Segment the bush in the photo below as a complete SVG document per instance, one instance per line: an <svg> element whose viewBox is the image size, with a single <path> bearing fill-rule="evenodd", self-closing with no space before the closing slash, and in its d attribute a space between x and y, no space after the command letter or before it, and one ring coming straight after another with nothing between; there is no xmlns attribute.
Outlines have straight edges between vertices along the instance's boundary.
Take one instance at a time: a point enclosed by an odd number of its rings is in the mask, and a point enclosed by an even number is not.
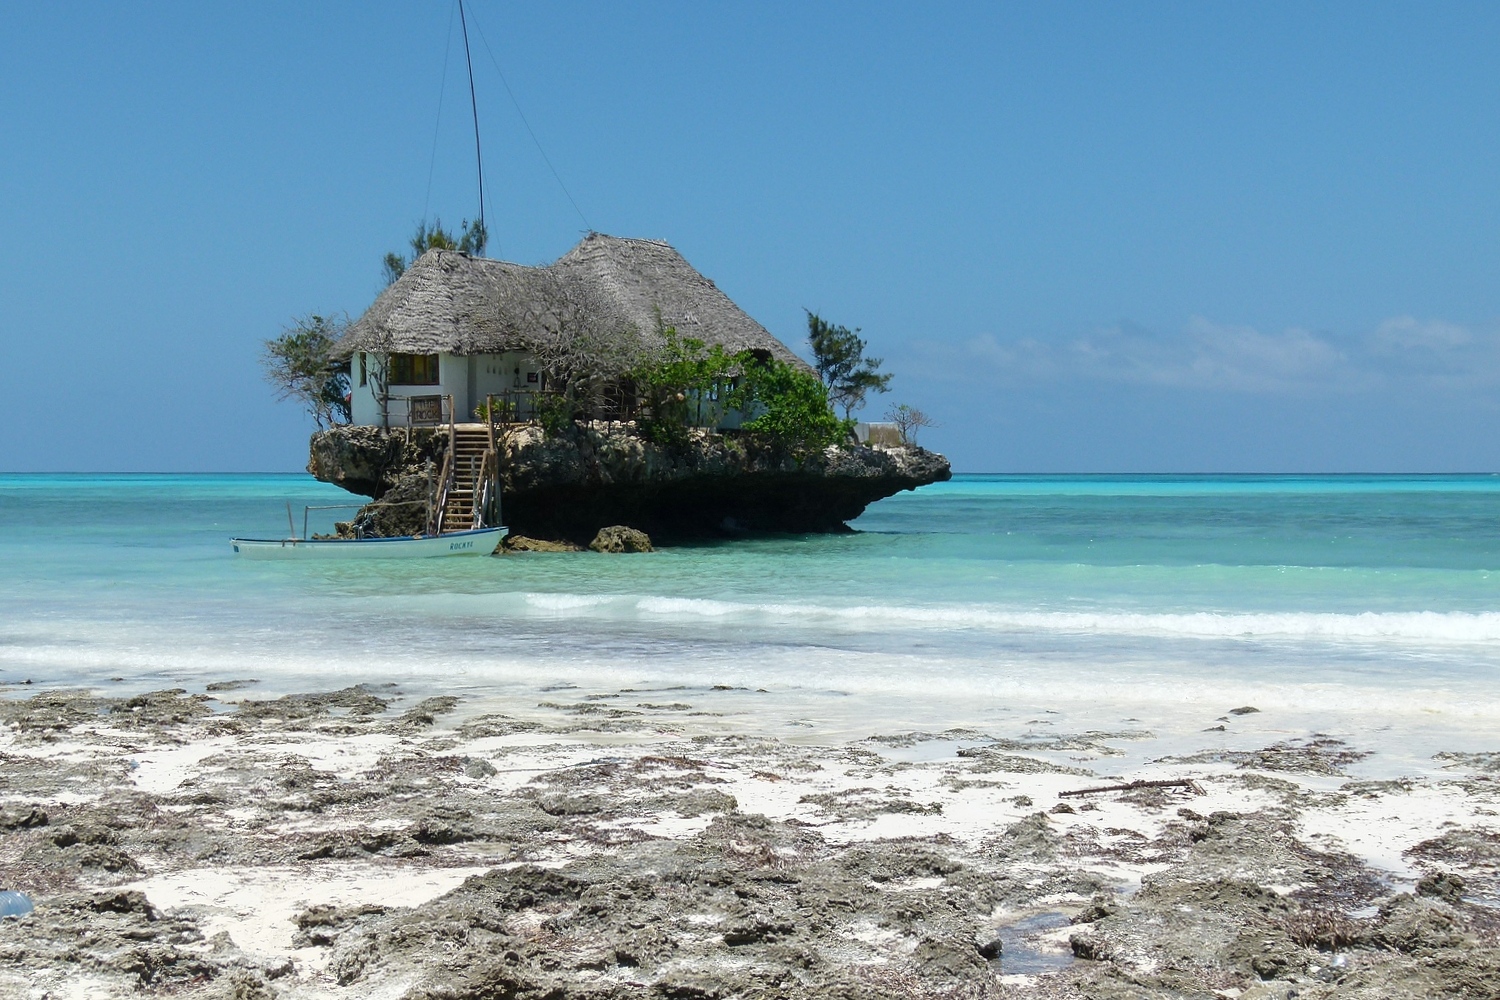
<svg viewBox="0 0 1500 1000"><path fill-rule="evenodd" d="M709 349L704 342L691 338L679 339L674 329L668 327L663 333L666 342L663 350L631 371L630 376L646 410L637 423L643 435L660 445L685 441L688 427L702 422L705 405L732 407L730 397L736 393L734 372L749 361L749 355L728 355L719 344Z"/></svg>
<svg viewBox="0 0 1500 1000"><path fill-rule="evenodd" d="M487 422L492 419L497 422L510 422L514 420L517 407L515 401L504 399L487 400L474 407L474 415L477 420Z"/></svg>
<svg viewBox="0 0 1500 1000"><path fill-rule="evenodd" d="M542 393L537 396L535 403L536 420L548 434L558 434L570 428L574 422L574 402L563 395L551 393Z"/></svg>
<svg viewBox="0 0 1500 1000"><path fill-rule="evenodd" d="M745 430L772 435L788 443L808 448L820 448L846 440L852 431L854 421L839 419L831 409L827 388L817 376L773 358L768 360L752 360L746 366L740 390L743 412L756 412L755 417L742 425Z"/></svg>
<svg viewBox="0 0 1500 1000"><path fill-rule="evenodd" d="M688 428L728 411L738 410L746 419L741 429L765 435L796 447L819 448L845 440L852 431L853 420L839 420L830 406L829 390L816 375L771 357L746 351L728 355L720 345L711 346L692 338L680 339L673 328L664 329L665 347L630 373L646 411L637 422L642 435L661 445L685 442Z"/></svg>

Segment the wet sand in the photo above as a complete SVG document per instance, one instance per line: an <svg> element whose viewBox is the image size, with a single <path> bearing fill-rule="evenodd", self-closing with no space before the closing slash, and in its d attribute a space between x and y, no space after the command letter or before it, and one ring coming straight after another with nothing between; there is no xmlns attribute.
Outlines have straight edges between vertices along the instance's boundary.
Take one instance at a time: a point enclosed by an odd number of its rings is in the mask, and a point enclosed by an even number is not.
<svg viewBox="0 0 1500 1000"><path fill-rule="evenodd" d="M24 891L36 904L30 915L0 919L0 995L34 998L139 996L472 998L489 997L1500 997L1500 753L1442 753L1419 773L1376 780L1356 775L1369 747L1306 732L1235 750L1204 733L1200 750L1152 757L1142 731L996 733L976 729L871 733L858 739L778 738L704 708L698 692L564 691L544 699L406 696L393 685L274 697L251 683L119 697L95 691L0 691L0 888ZM1065 795L1133 781L1177 784Z"/></svg>

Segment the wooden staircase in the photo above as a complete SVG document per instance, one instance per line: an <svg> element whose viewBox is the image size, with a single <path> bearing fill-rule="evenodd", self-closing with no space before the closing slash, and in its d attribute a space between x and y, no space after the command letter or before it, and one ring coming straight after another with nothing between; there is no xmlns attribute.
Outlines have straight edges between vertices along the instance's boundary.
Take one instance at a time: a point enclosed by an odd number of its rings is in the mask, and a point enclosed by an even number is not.
<svg viewBox="0 0 1500 1000"><path fill-rule="evenodd" d="M485 457L490 450L490 437L486 428L454 427L452 442L452 477L445 496L442 510L441 531L445 533L468 530L476 527L476 505L481 497L484 480L489 471Z"/></svg>

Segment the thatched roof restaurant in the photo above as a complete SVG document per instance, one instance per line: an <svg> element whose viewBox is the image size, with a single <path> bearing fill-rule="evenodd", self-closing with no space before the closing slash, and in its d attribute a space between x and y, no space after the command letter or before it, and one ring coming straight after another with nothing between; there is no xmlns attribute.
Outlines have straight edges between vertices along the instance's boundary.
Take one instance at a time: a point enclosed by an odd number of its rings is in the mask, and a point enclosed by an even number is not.
<svg viewBox="0 0 1500 1000"><path fill-rule="evenodd" d="M591 361L619 360L671 327L682 337L722 346L727 352L752 351L807 368L806 364L665 243L655 240L629 240L593 232L553 263L534 268L442 250L428 250L388 287L338 341L337 357L350 360L354 384L350 399L352 423L382 426L472 420L476 408L493 397L503 397L517 415L534 414L539 393L560 377L558 357ZM616 402L629 409L623 395Z"/></svg>
<svg viewBox="0 0 1500 1000"><path fill-rule="evenodd" d="M662 325L675 328L680 335L723 346L728 351L763 350L784 361L801 364L793 352L747 314L665 242L590 234L552 265L533 267L441 250L429 250L375 300L371 307L353 324L339 346L343 359L360 350L384 349L408 353L445 353L463 356L525 349L528 332L518 327L526 307L535 300L537 278L551 274L557 281L577 284L604 298L623 318L645 333L656 330L658 311Z"/></svg>

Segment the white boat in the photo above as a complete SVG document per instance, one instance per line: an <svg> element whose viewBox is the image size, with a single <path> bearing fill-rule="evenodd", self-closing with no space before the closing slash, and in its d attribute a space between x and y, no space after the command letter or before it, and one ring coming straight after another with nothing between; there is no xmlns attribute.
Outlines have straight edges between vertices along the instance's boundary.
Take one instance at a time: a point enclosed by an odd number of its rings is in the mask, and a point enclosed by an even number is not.
<svg viewBox="0 0 1500 1000"><path fill-rule="evenodd" d="M310 559L423 558L463 555L489 555L493 553L506 529L502 525L441 534L351 539L288 538L284 539L230 539L235 554L252 559Z"/></svg>

